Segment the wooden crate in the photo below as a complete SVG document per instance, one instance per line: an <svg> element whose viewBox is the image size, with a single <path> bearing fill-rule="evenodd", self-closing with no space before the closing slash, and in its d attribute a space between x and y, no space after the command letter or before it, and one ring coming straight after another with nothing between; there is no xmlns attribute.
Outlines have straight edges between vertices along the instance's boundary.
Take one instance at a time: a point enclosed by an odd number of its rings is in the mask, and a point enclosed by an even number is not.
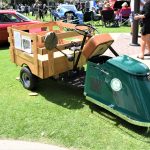
<svg viewBox="0 0 150 150"><path fill-rule="evenodd" d="M10 43L10 53L11 61L16 64L20 66L24 66L24 65L28 66L33 74L41 78L42 79L47 78L53 76L59 75L59 74L73 69L73 62L69 62L67 58L60 52L56 49L54 48L53 50L49 51L45 49L44 42L45 34L49 32L55 32L57 36L58 40L58 43L57 48L61 50L67 54L69 54L73 55L73 51L65 48L71 44L71 41L75 41L81 44L83 37L76 32L74 31L64 31L64 28L68 28L72 29L76 28L74 24L65 23L61 22L49 22L47 23L43 23L33 24L18 26L9 27L8 30L9 36L8 40ZM78 67L82 67L85 63L86 62L85 58L81 53L81 57L80 60L78 64ZM75 55L77 57L78 53L77 51ZM69 41L68 38L72 38Z"/></svg>

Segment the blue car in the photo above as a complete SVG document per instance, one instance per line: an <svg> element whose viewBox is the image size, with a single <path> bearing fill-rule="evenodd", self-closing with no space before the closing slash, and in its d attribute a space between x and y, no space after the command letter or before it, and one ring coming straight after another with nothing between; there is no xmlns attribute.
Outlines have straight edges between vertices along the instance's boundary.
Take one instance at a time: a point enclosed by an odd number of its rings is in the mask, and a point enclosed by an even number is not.
<svg viewBox="0 0 150 150"><path fill-rule="evenodd" d="M61 4L63 5L58 6L58 7L57 9L52 11L51 13L52 15L55 19L56 20L63 20L65 22L77 23L82 24L83 22L83 15L82 11L78 11L75 6L76 5Z"/></svg>

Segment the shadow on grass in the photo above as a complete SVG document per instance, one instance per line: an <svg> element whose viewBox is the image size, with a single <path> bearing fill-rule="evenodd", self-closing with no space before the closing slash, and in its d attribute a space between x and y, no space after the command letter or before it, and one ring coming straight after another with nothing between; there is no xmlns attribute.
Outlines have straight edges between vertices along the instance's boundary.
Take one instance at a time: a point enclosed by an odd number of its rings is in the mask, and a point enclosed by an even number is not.
<svg viewBox="0 0 150 150"><path fill-rule="evenodd" d="M85 102L83 94L83 89L81 88L76 88L63 83L59 81L57 81L50 79L46 79L44 80L40 80L38 84L38 89L36 91L44 97L45 97L46 100L54 103L63 107L70 109L80 109L84 107Z"/></svg>
<svg viewBox="0 0 150 150"><path fill-rule="evenodd" d="M4 43L0 45L0 50L8 50L9 48L9 43Z"/></svg>
<svg viewBox="0 0 150 150"><path fill-rule="evenodd" d="M108 111L101 107L94 104L90 102L85 100L85 98L83 94L83 88L79 88L71 86L62 82L53 80L49 78L50 79L40 80L38 84L38 89L35 91L37 92L44 97L45 97L45 100L49 101L56 104L68 109L81 109L85 106L83 105L88 105L91 110L91 112L96 112L102 116L103 116L113 121L118 129L127 134L131 137L138 140L148 143L150 143L150 141L146 139L150 137L150 132L147 132L147 128L141 127L131 124L124 120L120 118ZM145 139L141 139L143 138L137 136L136 134L137 134L144 137Z"/></svg>
<svg viewBox="0 0 150 150"><path fill-rule="evenodd" d="M146 138L149 138L150 136L150 131L146 130L149 128L137 126L127 122L127 121L124 120L120 118L112 113L101 107L90 102L88 102L88 104L90 108L92 113L95 112L96 112L101 115L113 121L114 123L115 121L115 126L117 127L124 132L130 136L141 141L143 141L147 143L150 143L150 141L145 139L146 140L137 137L136 135L131 133L132 132L129 132L123 128L121 127L124 127L129 130L132 131L137 134Z"/></svg>

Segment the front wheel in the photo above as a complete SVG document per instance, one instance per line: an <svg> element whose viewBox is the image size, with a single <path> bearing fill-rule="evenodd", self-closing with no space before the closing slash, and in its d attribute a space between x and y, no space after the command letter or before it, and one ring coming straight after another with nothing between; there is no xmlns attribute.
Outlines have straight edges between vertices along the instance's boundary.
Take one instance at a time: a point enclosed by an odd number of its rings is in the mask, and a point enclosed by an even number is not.
<svg viewBox="0 0 150 150"><path fill-rule="evenodd" d="M23 67L20 72L20 79L22 84L25 89L32 90L36 87L37 79L38 78L34 75L32 73L28 67Z"/></svg>

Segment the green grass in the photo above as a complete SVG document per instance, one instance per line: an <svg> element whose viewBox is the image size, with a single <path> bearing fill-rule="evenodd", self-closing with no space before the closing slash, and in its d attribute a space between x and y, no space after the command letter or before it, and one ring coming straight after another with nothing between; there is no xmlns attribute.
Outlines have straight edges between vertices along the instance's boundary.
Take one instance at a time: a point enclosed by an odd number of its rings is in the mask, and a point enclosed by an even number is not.
<svg viewBox="0 0 150 150"><path fill-rule="evenodd" d="M103 26L102 28L101 24L103 23L100 23L100 25L95 25L98 23L94 22L95 26L97 29L99 33L117 33L115 32L122 33L130 33L130 27L126 25L123 26L123 25L119 27L107 27L107 28ZM45 21L47 22L52 20L53 19L49 16L51 15L47 15L47 17L45 17ZM34 20L35 20L35 16L29 15L31 16L26 16L28 17Z"/></svg>
<svg viewBox="0 0 150 150"><path fill-rule="evenodd" d="M134 126L122 120L101 108L85 100L85 98L81 89L71 87L61 83L49 79L45 80L42 80L39 82L37 92L40 94L37 96L29 96L30 91L24 89L19 81L15 78L19 76L20 68L10 62L9 51L7 47L1 47L0 54L0 123L0 139L15 139L32 141L36 141L53 144L60 145L64 147L73 148L83 150L135 150L140 149L145 150L149 149L150 145L150 135L145 133L146 129L144 128ZM108 30L111 32L116 29L109 28ZM118 30L121 28L117 28Z"/></svg>
<svg viewBox="0 0 150 150"><path fill-rule="evenodd" d="M82 150L104 150L108 149L113 150L126 150L149 149L150 144L149 143L150 139L148 134L145 133L145 128L137 127L130 124L122 120L101 108L91 103L86 101L82 90L65 85L49 79L40 81L37 91L40 95L33 97L28 95L29 91L24 89L19 81L15 79L19 75L20 67L16 67L15 65L10 62L9 53L8 48L4 48L0 52L0 67L1 65L0 78L1 83L0 86L0 138L3 139L7 138L10 139L15 139L24 140L37 141L59 145L66 147L70 147L75 148Z"/></svg>

